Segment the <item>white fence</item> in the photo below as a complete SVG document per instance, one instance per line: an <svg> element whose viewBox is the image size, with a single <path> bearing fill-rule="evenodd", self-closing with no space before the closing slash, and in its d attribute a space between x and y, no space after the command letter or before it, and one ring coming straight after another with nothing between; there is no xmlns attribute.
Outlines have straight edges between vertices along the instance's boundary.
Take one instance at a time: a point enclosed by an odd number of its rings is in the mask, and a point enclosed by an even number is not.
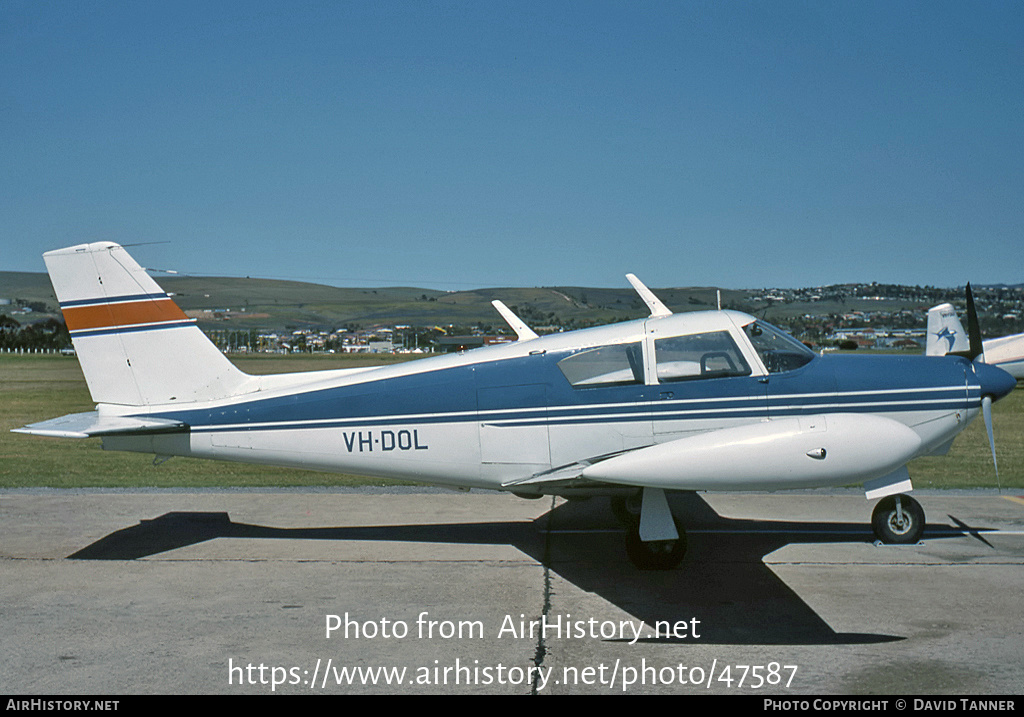
<svg viewBox="0 0 1024 717"><path fill-rule="evenodd" d="M5 354L62 354L71 356L75 355L74 350L62 349L44 349L4 348L0 348L0 353Z"/></svg>

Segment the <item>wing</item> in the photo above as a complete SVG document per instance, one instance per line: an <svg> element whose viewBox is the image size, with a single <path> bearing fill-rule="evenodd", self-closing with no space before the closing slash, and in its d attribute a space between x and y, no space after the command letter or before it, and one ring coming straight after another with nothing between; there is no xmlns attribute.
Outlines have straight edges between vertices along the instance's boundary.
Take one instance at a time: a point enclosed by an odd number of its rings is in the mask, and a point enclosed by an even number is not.
<svg viewBox="0 0 1024 717"><path fill-rule="evenodd" d="M680 490L774 490L860 483L892 474L920 452L922 445L918 434L903 424L888 418L867 414L830 414L814 416L783 418L705 432L634 450L585 460L531 477L508 486L537 488L545 484L564 483L581 479L600 483Z"/></svg>

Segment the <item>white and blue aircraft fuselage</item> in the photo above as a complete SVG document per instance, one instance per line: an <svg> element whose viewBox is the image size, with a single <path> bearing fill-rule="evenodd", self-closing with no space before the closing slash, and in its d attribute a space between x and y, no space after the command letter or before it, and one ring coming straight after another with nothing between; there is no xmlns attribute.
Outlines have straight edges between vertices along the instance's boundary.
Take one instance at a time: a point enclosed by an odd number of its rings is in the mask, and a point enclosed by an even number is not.
<svg viewBox="0 0 1024 717"><path fill-rule="evenodd" d="M981 409L983 397L1000 398L1014 388L1014 379L998 369L957 356L820 356L775 327L738 311L713 311L673 314L633 276L629 277L651 309L651 317L614 325L539 337L499 302L497 306L519 335L518 342L383 367L264 376L245 375L226 359L121 246L105 241L46 253L44 257L97 410L26 426L20 432L63 437L101 436L105 449L276 465L514 492L519 495L638 495L627 531L628 554L643 567L675 566L685 549L684 532L669 511L664 491L793 489L860 483L870 499L883 498L872 521L881 540L917 542L925 520L918 504L903 494L912 487L905 464L917 456L942 453Z"/></svg>

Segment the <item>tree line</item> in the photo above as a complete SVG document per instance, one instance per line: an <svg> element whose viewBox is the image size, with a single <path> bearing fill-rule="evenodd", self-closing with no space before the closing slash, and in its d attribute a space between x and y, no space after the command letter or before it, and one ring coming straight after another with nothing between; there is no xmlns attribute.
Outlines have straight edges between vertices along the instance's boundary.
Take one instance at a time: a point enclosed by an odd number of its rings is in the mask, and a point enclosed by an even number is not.
<svg viewBox="0 0 1024 717"><path fill-rule="evenodd" d="M52 318L24 325L9 316L0 315L0 350L4 349L17 350L58 350L71 347L71 338L66 326L62 321Z"/></svg>

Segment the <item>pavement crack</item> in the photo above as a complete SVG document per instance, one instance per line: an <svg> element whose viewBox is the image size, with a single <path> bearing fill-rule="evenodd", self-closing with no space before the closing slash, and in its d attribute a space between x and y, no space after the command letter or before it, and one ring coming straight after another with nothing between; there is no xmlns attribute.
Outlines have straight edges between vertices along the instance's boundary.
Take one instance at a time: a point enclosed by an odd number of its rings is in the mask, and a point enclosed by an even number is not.
<svg viewBox="0 0 1024 717"><path fill-rule="evenodd" d="M544 549L542 558L543 578L543 594L541 618L543 625L551 609L551 583L550 554L552 530L551 517L556 506L556 497L551 495L551 505L547 515L546 526L544 532ZM540 629L533 659L534 669L530 695L537 695L539 691L540 676L544 661L548 651L544 631Z"/></svg>

